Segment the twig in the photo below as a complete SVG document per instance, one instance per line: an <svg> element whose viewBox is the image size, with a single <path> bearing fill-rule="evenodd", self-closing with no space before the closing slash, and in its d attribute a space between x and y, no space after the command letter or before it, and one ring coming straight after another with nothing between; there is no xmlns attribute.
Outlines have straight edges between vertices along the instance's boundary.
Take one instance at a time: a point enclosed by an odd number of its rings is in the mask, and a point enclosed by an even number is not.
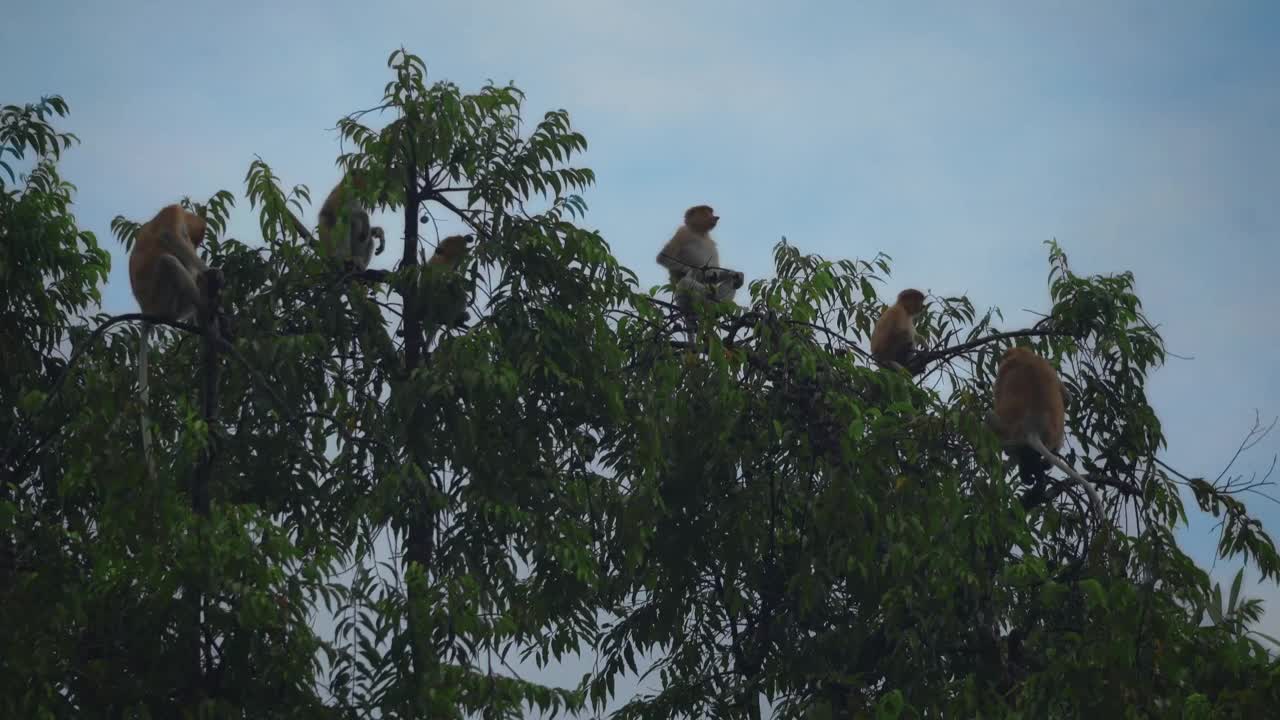
<svg viewBox="0 0 1280 720"><path fill-rule="evenodd" d="M929 363L940 360L945 360L998 340L1022 337L1071 337L1070 333L1060 331L1027 329L1023 330L997 333L952 347L916 353L922 368Z"/></svg>
<svg viewBox="0 0 1280 720"><path fill-rule="evenodd" d="M316 246L317 242L309 230L293 212L286 207L284 210L295 230L300 235L306 240L309 245Z"/></svg>

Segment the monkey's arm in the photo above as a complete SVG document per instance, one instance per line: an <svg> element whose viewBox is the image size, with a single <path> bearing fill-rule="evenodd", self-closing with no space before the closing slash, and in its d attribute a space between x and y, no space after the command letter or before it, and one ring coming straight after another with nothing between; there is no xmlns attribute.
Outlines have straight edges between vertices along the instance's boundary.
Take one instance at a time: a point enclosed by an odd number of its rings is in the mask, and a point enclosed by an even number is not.
<svg viewBox="0 0 1280 720"><path fill-rule="evenodd" d="M671 273L672 277L689 272L690 267L679 259L680 250L674 238L667 242L656 257L656 262Z"/></svg>
<svg viewBox="0 0 1280 720"><path fill-rule="evenodd" d="M921 336L913 322L908 322L908 329L909 341L911 349L921 348L923 344Z"/></svg>
<svg viewBox="0 0 1280 720"><path fill-rule="evenodd" d="M179 234L174 230L163 234L162 239L163 249L168 253L174 256L187 268L196 273L203 273L207 271L208 267L198 254L185 233Z"/></svg>
<svg viewBox="0 0 1280 720"><path fill-rule="evenodd" d="M733 278L725 278L715 285L715 289L713 295L714 300L718 302L724 302L732 299L736 292L736 287L733 282Z"/></svg>
<svg viewBox="0 0 1280 720"><path fill-rule="evenodd" d="M691 272L704 269L705 262L698 261L695 255L698 249L698 240L687 236L678 230L675 235L666 243L656 258L658 264L667 269L671 273L672 283L680 276Z"/></svg>
<svg viewBox="0 0 1280 720"><path fill-rule="evenodd" d="M886 354L888 359L897 363L905 363L915 347L916 339L913 326L909 322L906 326L893 331L889 344L890 351Z"/></svg>
<svg viewBox="0 0 1280 720"><path fill-rule="evenodd" d="M322 206L318 216L322 228L326 226L331 226L335 224L337 220L337 213L334 207L330 204L326 204Z"/></svg>

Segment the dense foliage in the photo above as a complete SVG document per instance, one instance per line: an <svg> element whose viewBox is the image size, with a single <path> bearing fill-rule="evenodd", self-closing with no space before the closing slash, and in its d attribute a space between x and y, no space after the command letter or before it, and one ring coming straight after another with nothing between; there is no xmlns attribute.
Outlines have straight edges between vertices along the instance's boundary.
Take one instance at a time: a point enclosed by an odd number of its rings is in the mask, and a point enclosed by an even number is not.
<svg viewBox="0 0 1280 720"><path fill-rule="evenodd" d="M829 261L780 242L773 277L751 282L749 302L706 308L695 343L685 343L668 305L617 263L600 234L575 226L592 172L568 164L587 144L560 110L526 128L518 89L489 85L470 95L448 82L429 83L419 58L396 51L382 104L341 120L345 166L367 174L366 200L404 212L395 270L349 273L316 252L297 217L310 193L300 186L287 191L263 158L249 164L245 196L260 218L261 242L224 237L232 193L186 204L210 221L207 258L229 278L221 302L235 329L230 349L172 327L153 334L149 381L159 474L149 480L139 441L138 316L93 315L111 258L69 212L73 188L58 176L57 159L76 140L52 126L68 109L60 98L0 109L0 601L0 717L516 717L543 710L588 715L612 701L615 679L653 657L662 692L627 701L617 717L1084 717L1258 717L1280 700L1280 668L1251 629L1262 609L1232 588L1227 598L1174 542L1187 498L1223 519L1221 555L1251 561L1270 580L1280 571L1276 547L1229 486L1181 476L1157 459L1165 440L1143 387L1165 352L1134 293L1132 275L1076 276L1059 246L1050 243L1046 319L1032 328L1002 333L965 298L934 298L920 325L930 347L910 374L876 368L860 349L882 309L890 258ZM1103 542L1082 494L1054 477L1024 485L983 422L998 357L1011 343L1029 344L1059 367L1070 390L1071 462L1101 486L1113 531ZM579 688L549 688L514 678L505 659L522 653L542 664L577 653L597 659ZM424 264L433 218L442 213L466 223L477 240L461 274ZM467 298L471 322L456 328L436 310ZM112 227L127 249L141 219L117 218Z"/></svg>

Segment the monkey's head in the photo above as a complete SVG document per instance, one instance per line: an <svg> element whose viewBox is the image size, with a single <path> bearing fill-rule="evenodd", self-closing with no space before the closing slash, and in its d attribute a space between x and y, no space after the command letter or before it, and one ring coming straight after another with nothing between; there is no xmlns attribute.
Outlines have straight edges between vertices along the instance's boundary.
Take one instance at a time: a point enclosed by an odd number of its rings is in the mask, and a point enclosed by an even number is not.
<svg viewBox="0 0 1280 720"><path fill-rule="evenodd" d="M346 179L350 186L357 190L362 191L366 188L367 183L366 176L366 170L355 168L347 172Z"/></svg>
<svg viewBox="0 0 1280 720"><path fill-rule="evenodd" d="M206 228L206 223L204 219L198 215L189 211L183 211L184 222L189 240L194 247L200 247L204 239Z"/></svg>
<svg viewBox="0 0 1280 720"><path fill-rule="evenodd" d="M900 292L897 297L897 301L907 312L913 316L917 315L922 312L924 307L925 297L921 291L909 288Z"/></svg>
<svg viewBox="0 0 1280 720"><path fill-rule="evenodd" d="M719 218L711 207L707 205L699 205L689 208L685 213L684 219L686 225L695 232L706 233L713 229L718 222Z"/></svg>
<svg viewBox="0 0 1280 720"><path fill-rule="evenodd" d="M1010 346L1004 353L1001 358L1001 364L1013 361L1024 361L1035 357L1034 352L1028 348L1023 346Z"/></svg>
<svg viewBox="0 0 1280 720"><path fill-rule="evenodd" d="M453 266L458 264L467 253L470 238L463 235L456 235L443 238L437 246L430 262L434 264L447 264Z"/></svg>

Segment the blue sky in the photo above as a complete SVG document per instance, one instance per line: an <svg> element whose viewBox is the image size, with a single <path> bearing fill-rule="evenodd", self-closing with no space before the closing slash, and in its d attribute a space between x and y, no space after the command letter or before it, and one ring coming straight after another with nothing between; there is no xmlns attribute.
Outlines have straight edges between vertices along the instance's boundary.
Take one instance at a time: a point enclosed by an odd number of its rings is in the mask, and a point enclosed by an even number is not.
<svg viewBox="0 0 1280 720"><path fill-rule="evenodd" d="M663 281L652 254L690 204L712 203L722 217L717 233L724 261L756 279L771 272L771 247L783 234L804 250L835 258L892 254L896 270L886 295L908 284L938 293L967 293L979 307L1001 306L1008 326L1025 326L1047 307L1045 238L1057 237L1078 273L1134 271L1145 308L1178 358L1152 376L1149 389L1170 441L1165 459L1188 474L1216 476L1260 410L1265 421L1280 413L1280 381L1276 375L1280 200L1280 6L1273 3L1039 2L892 3L752 2L366 2L355 12L335 2L106 3L26 0L6 9L0 32L0 103L22 103L59 92L72 106L67 128L84 140L63 162L64 175L79 186L77 216L115 256L105 310L132 312L122 247L108 233L114 214L141 220L184 194L201 200L222 187L241 197L246 166L259 153L288 184L306 183L317 202L338 178L336 120L346 112L375 105L387 80L386 56L401 45L425 59L432 79L449 79L472 91L486 79L513 80L528 94L527 118L563 106L591 143L580 163L597 170L585 225L598 229L647 286ZM1182 541L1203 564L1212 561L1212 521L1195 516ZM1264 471L1280 446L1280 433L1243 457L1237 471ZM241 199L230 234L255 238L254 217ZM1274 531L1280 527L1280 507L1258 500L1249 502ZM1275 587L1254 587L1251 594L1280 601ZM1280 612L1271 612L1266 628L1280 635Z"/></svg>

